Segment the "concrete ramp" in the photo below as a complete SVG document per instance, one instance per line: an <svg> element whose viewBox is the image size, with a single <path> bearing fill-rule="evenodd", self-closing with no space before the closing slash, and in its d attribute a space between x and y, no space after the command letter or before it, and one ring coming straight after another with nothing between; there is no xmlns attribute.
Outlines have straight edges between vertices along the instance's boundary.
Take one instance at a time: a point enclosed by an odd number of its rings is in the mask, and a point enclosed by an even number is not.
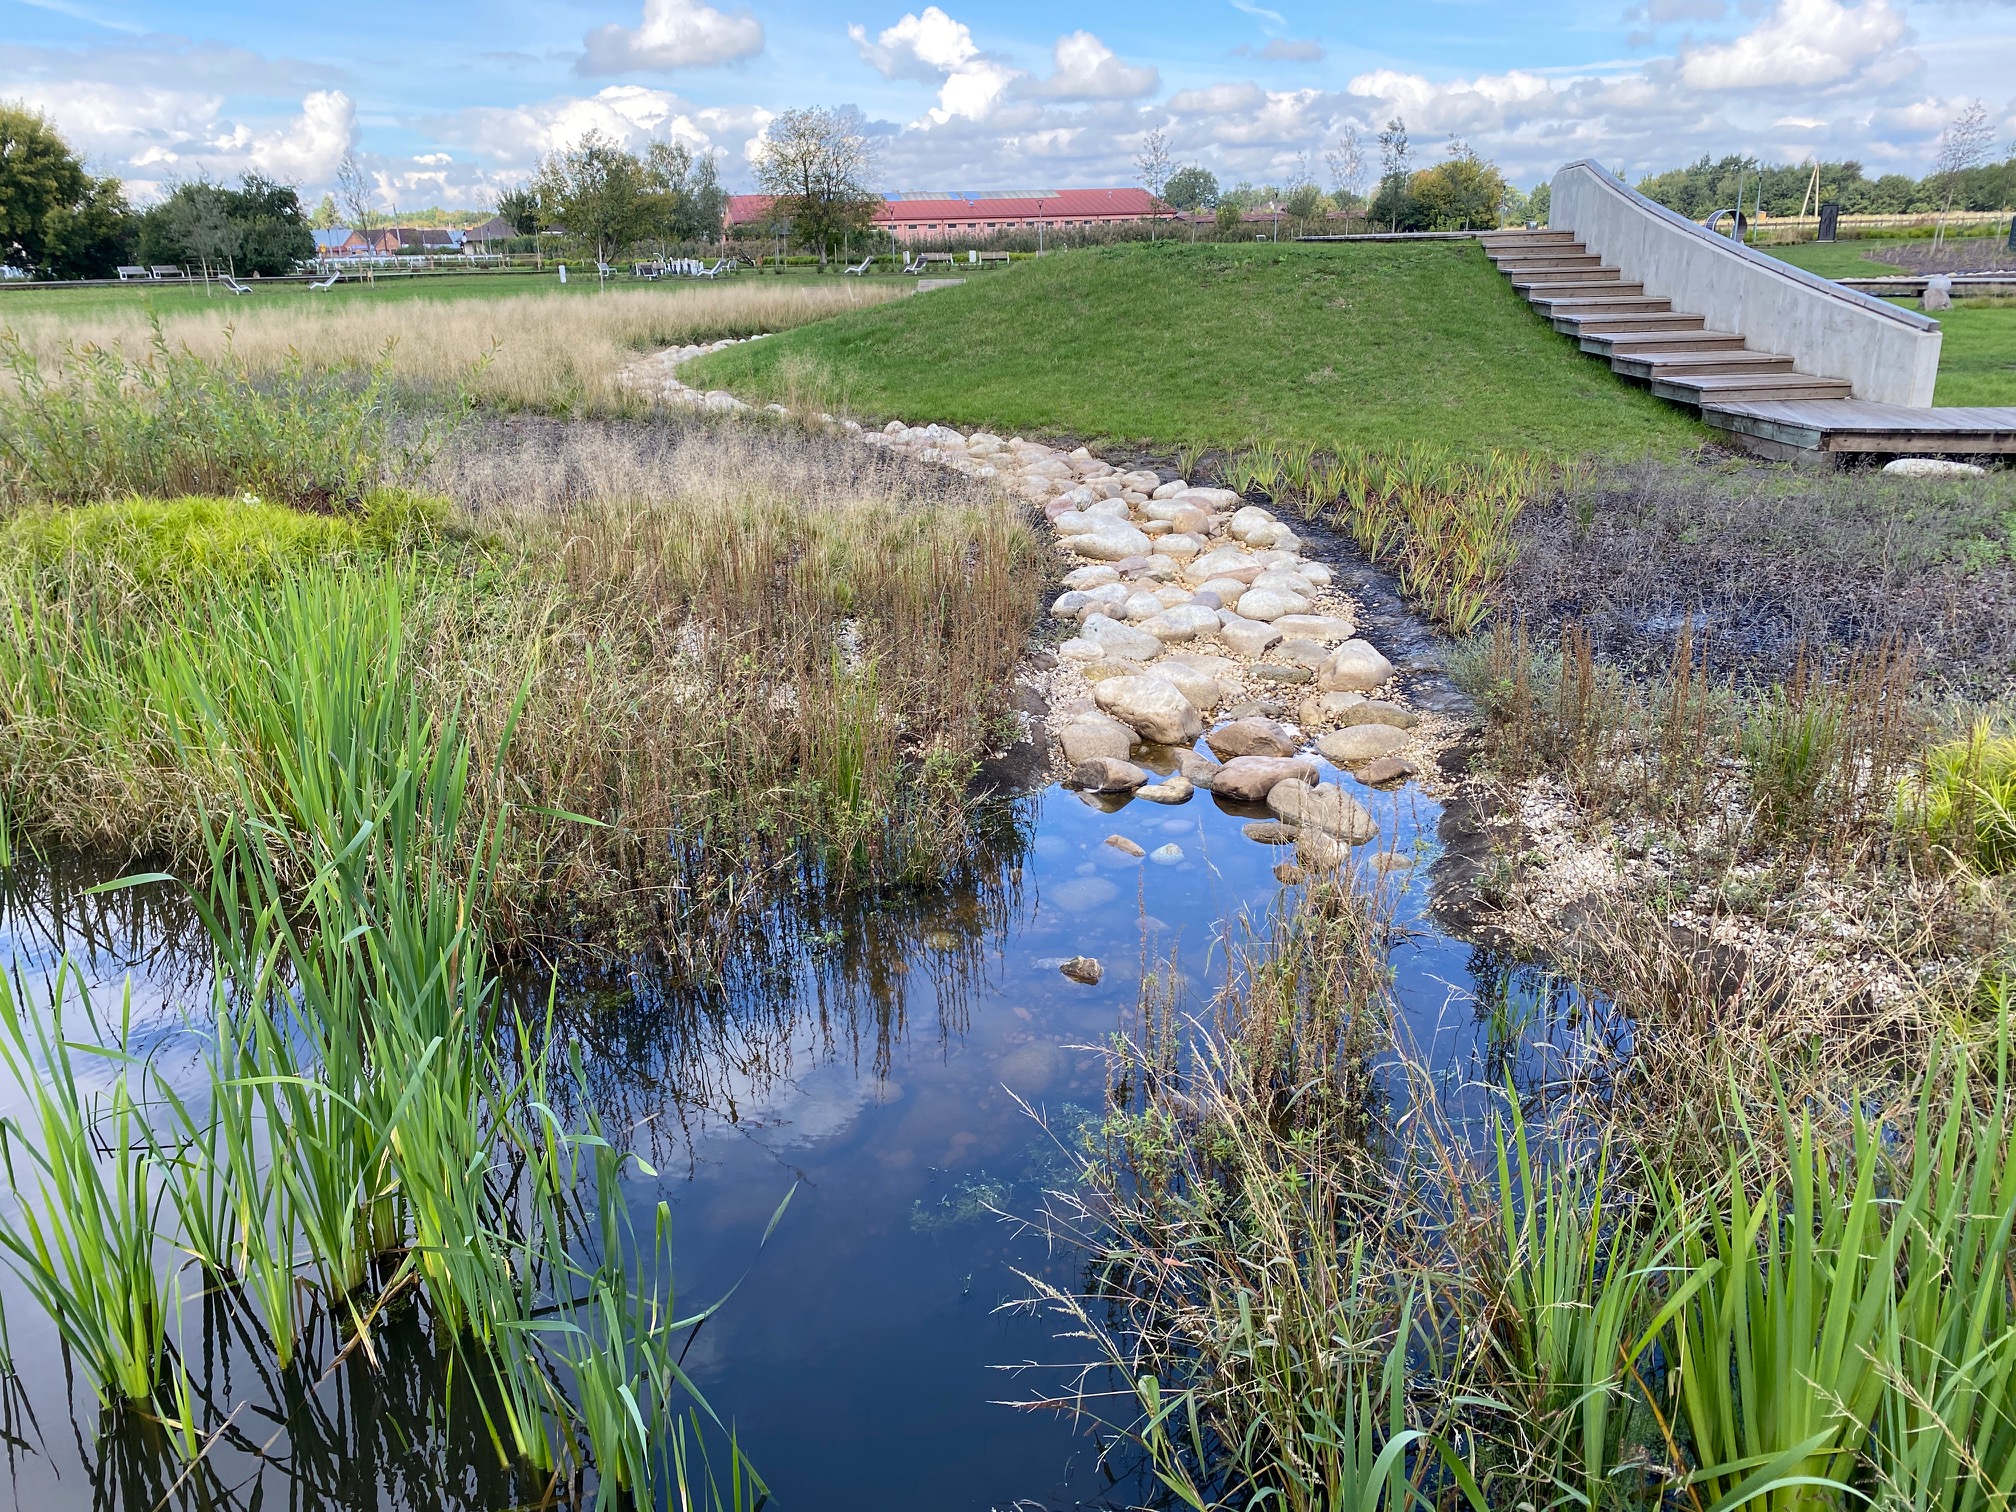
<svg viewBox="0 0 2016 1512"><path fill-rule="evenodd" d="M1913 409L1931 406L1942 336L1937 321L1823 279L1715 234L1643 196L1591 161L1580 161L1561 168L1552 181L1549 229L1569 232L1591 260L1684 316L1699 317L1703 328L1739 336L1748 350L1785 358L1797 374L1844 382L1854 399Z"/></svg>

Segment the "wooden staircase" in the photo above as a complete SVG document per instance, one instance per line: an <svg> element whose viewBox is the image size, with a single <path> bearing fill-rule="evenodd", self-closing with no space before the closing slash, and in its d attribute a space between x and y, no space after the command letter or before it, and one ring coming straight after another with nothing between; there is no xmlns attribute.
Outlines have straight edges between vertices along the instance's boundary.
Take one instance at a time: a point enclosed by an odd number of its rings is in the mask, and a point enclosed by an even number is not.
<svg viewBox="0 0 2016 1512"><path fill-rule="evenodd" d="M1560 331L1577 338L1583 351L1606 358L1617 373L1645 381L1659 397L1699 407L1738 402L1847 399L1853 394L1848 381L1798 372L1790 356L1750 350L1740 333L1708 330L1702 317L1675 311L1668 300L1646 294L1642 285L1625 282L1566 231L1510 231L1480 236L1487 255L1521 293Z"/></svg>

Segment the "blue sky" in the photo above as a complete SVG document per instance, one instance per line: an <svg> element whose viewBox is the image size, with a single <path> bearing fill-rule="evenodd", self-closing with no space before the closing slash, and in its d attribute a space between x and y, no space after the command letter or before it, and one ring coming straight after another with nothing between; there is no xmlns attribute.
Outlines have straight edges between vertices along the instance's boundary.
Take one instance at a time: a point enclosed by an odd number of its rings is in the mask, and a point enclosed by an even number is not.
<svg viewBox="0 0 2016 1512"><path fill-rule="evenodd" d="M2009 0L1606 0L1550 5L1521 0L1183 1L1102 5L1038 0L953 0L925 7L860 0L485 0L347 0L333 7L150 0L0 0L0 94L45 108L100 171L127 177L140 199L177 178L261 170L320 195L349 149L375 174L387 206L486 205L546 152L594 128L634 144L669 136L717 154L730 184L747 184L749 156L773 112L800 104L854 104L876 125L886 188L1061 187L1129 183L1144 133L1161 128L1179 162L1201 162L1225 180L1285 181L1303 170L1328 183L1327 154L1350 127L1367 138L1394 114L1406 118L1421 161L1464 139L1527 185L1580 156L1635 174L1713 152L1860 157L1876 171L1925 172L1943 124L1974 98L2016 139L2016 4Z"/></svg>

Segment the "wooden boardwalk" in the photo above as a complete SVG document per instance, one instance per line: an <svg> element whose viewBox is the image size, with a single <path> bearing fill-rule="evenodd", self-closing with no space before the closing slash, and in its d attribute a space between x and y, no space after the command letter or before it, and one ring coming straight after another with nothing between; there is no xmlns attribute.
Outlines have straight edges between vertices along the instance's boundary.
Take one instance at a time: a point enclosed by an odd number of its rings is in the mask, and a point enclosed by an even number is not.
<svg viewBox="0 0 2016 1512"><path fill-rule="evenodd" d="M1656 395L1698 409L1703 421L1724 431L1750 451L1779 458L1815 453L1959 456L2016 453L2016 408L1910 408L1855 399L1846 380L1798 371L1788 356L1751 349L1741 332L1708 330L1701 317L1674 310L1669 302L1628 283L1566 231L1485 233L1480 238L1488 255L1556 329L1576 338L1583 351L1608 359L1615 372L1646 382Z"/></svg>
<svg viewBox="0 0 2016 1512"><path fill-rule="evenodd" d="M1957 455L2016 454L2016 407L1953 407L1918 409L1849 399L1793 401L1752 401L1703 405L1702 420L1762 446L1755 448L1771 454L1802 452Z"/></svg>

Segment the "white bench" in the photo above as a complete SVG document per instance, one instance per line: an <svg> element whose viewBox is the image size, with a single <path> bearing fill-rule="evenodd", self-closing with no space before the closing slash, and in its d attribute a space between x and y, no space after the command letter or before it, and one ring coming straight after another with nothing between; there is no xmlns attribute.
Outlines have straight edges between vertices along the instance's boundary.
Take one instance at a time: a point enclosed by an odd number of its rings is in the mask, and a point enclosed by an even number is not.
<svg viewBox="0 0 2016 1512"><path fill-rule="evenodd" d="M152 276L148 268L143 266L128 266L122 265L117 268L117 274L120 281L149 280Z"/></svg>

